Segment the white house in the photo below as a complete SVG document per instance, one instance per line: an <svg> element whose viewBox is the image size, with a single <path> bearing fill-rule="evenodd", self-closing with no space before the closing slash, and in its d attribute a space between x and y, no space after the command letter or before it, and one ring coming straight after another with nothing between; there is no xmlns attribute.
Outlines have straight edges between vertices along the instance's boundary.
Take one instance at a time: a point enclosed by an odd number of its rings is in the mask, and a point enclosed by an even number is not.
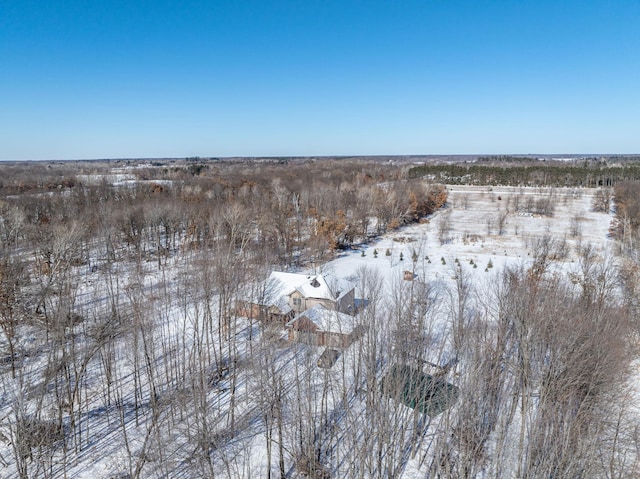
<svg viewBox="0 0 640 479"><path fill-rule="evenodd" d="M238 303L238 310L240 314L268 321L280 321L285 322L291 319L297 314L321 304L326 309L346 313L354 312L355 286L350 282L328 274L307 274L276 272L272 272L263 287L259 289L260 297Z"/></svg>

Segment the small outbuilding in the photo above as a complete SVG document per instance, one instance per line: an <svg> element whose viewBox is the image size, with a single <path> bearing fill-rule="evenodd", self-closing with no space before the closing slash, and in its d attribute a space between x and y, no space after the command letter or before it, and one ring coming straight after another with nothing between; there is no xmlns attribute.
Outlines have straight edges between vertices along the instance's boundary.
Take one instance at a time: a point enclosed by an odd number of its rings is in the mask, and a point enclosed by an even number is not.
<svg viewBox="0 0 640 479"><path fill-rule="evenodd" d="M337 361L341 354L339 350L328 348L323 351L317 362L317 367L324 369L328 369L332 368Z"/></svg>

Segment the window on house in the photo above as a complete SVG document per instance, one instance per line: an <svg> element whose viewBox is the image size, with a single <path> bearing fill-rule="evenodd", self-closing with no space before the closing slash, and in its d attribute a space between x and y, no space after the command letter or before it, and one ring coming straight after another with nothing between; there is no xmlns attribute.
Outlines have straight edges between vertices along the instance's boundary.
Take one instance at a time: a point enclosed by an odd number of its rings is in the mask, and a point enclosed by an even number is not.
<svg viewBox="0 0 640 479"><path fill-rule="evenodd" d="M301 298L293 298L293 302L294 306L296 306L300 307L301 305Z"/></svg>

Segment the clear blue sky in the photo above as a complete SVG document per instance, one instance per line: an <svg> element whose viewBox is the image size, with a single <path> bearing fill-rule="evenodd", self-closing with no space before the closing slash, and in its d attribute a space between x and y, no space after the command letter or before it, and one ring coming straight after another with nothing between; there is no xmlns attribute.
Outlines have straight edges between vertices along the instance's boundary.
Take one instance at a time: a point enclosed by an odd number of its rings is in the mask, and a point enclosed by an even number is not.
<svg viewBox="0 0 640 479"><path fill-rule="evenodd" d="M593 1L455 1L298 0L284 1L169 0L123 1L0 0L0 159L52 159L199 156L506 153L640 153L640 0Z"/></svg>

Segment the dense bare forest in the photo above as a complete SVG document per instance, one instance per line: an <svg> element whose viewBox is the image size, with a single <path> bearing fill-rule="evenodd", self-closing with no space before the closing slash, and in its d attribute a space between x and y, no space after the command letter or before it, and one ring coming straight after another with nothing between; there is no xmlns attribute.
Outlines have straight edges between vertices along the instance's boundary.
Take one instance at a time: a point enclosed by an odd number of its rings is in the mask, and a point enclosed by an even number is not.
<svg viewBox="0 0 640 479"><path fill-rule="evenodd" d="M482 157L476 161L470 162L439 163L413 166L408 173L411 178L425 177L450 184L500 185L520 186L589 187L612 187L620 183L640 180L640 166L635 157L587 158L568 161L539 160L531 158L523 158L507 156L498 156L494 157Z"/></svg>
<svg viewBox="0 0 640 479"><path fill-rule="evenodd" d="M238 302L266 293L264 281L272 271L316 272L342 253L366 255L364 245L414 224L433 229L442 244L453 241L447 212L470 205L453 202L446 183L462 184L470 169L450 177L433 167L358 160L276 161L189 161L2 164L0 196L0 460L2 477L38 478L69 477L139 478L144 477L344 477L365 478L424 477L638 477L640 427L634 381L637 377L639 182L623 181L635 166L615 168L615 181L599 167L580 166L570 171L507 168L517 181L493 174L490 184L541 186L589 186L590 208L608 222L616 256L602 255L575 230L568 243L553 233L527 238L527 258L490 273L495 280L478 283L470 271L477 266L441 256L436 245L405 242L411 255L374 249L370 256L387 256L412 273L439 260L449 268L446 281L417 281L384 277L373 268L361 267L349 274L359 304L350 312L363 334L345 350L332 368L317 367L318 347L287 341L282 326L241 312ZM480 223L467 236L504 237L511 216L553 216L553 205L562 198L580 198L581 190L552 191L537 202L548 207L523 209L529 190L503 198L487 190L497 214L493 228ZM553 265L570 257L573 269L567 275Z"/></svg>

